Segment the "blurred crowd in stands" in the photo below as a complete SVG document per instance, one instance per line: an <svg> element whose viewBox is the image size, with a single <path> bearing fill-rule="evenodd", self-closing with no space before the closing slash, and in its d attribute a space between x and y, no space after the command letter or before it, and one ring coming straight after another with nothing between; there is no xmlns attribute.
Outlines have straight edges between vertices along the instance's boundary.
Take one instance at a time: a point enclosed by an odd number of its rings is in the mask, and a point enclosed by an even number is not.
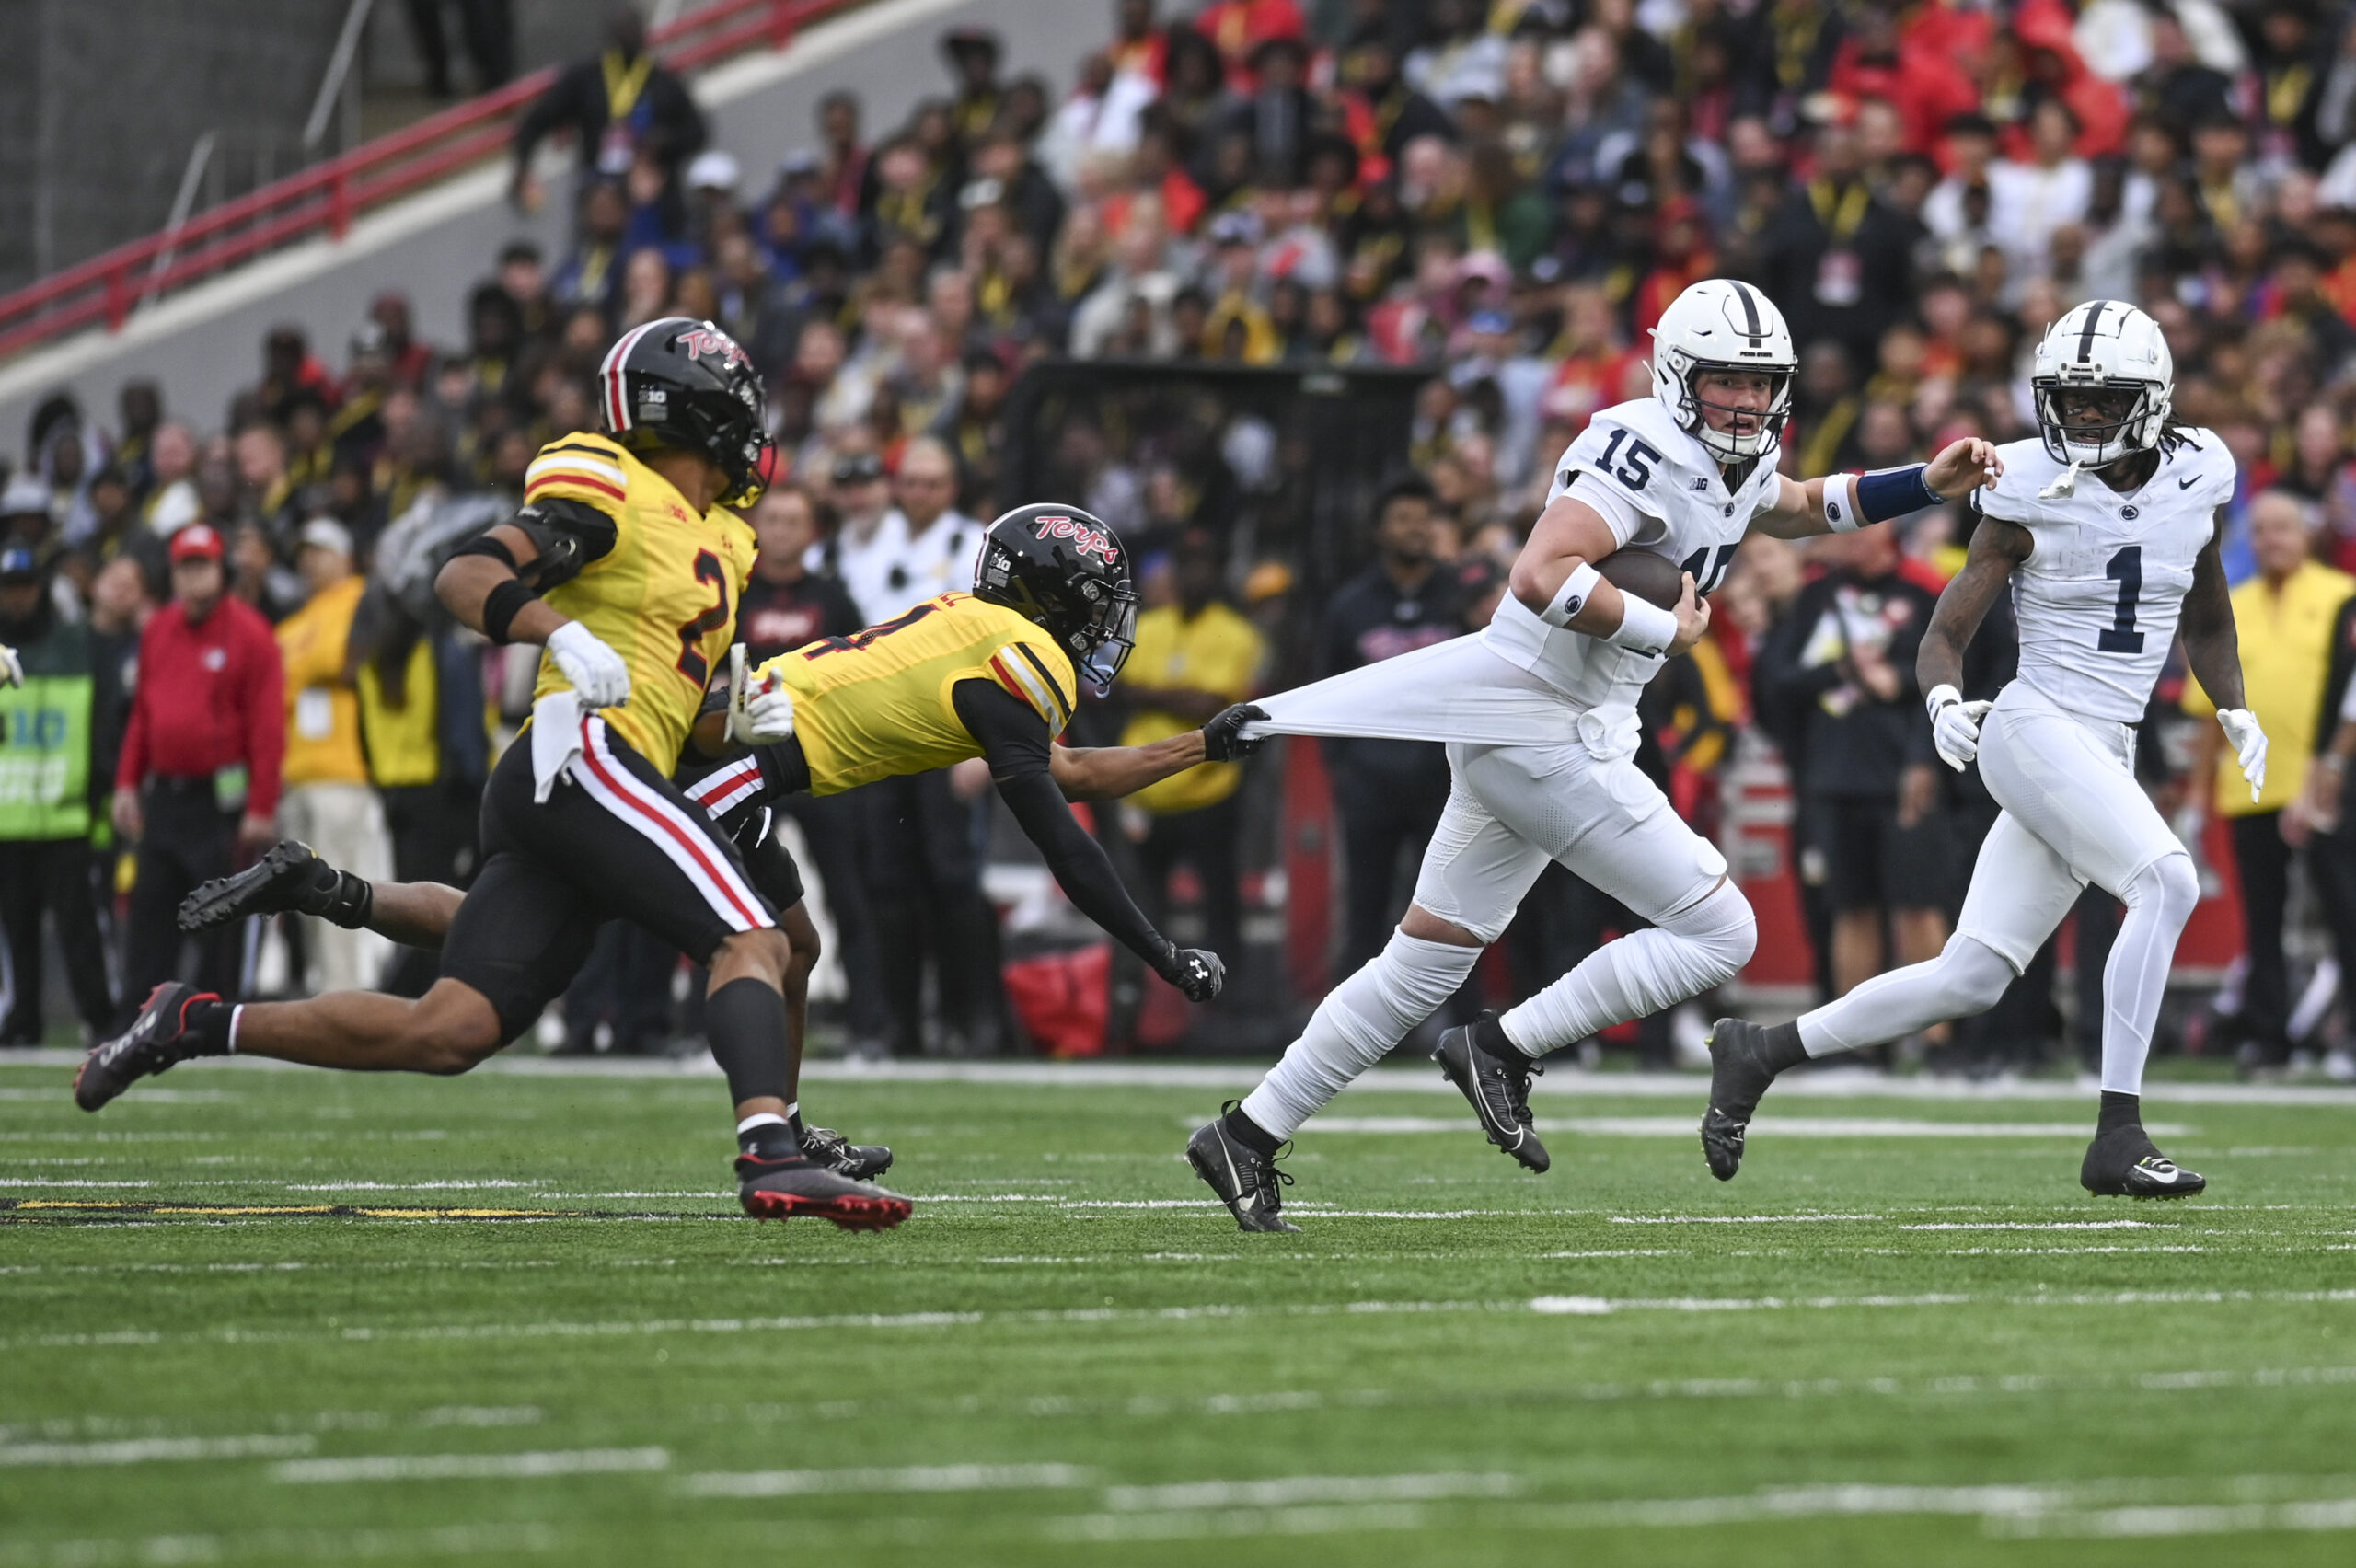
<svg viewBox="0 0 2356 1568"><path fill-rule="evenodd" d="M1010 387L1039 360L1425 369L1409 444L1344 553L1364 566L1324 602L1289 603L1291 534L1235 527L1236 444L1168 447L1104 421L1058 432L1060 470L1138 551L1151 606L1123 684L1083 732L1149 740L1268 684L1283 628L1314 621L1312 676L1478 628L1566 444L1598 407L1647 393L1646 330L1682 286L1712 274L1748 278L1781 304L1801 351L1785 465L1801 475L1907 462L1959 435L2031 436L2026 367L2042 329L2082 298L2131 298L2159 318L2176 357L2177 418L2217 430L2242 465L2227 548L2252 696L2275 747L2265 799L2222 788L2203 698L2172 673L2142 730L2145 775L2190 842L2231 847L2204 875L2238 890L2246 928L2213 1006L2170 1014L2179 1043L2269 1071L2315 1059L2356 1075L2326 1009L2333 973L2356 976L2356 828L2339 833L2356 565L2356 6L2300 0L1117 0L1075 82L1026 74L986 30L940 36L943 89L890 125L845 93L826 98L805 141L756 164L713 146L691 91L648 54L633 16L524 116L513 164L519 203L556 199L532 173L540 142L568 135L577 157L572 241L560 255L512 243L468 296L463 341L420 341L403 282L335 343L272 331L253 385L226 409L171 409L137 380L106 410L58 397L37 414L0 508L0 636L87 683L88 709L61 726L15 701L0 794L0 910L12 938L10 1041L39 1036L39 910L52 910L80 1012L94 1026L175 963L156 911L273 832L303 832L353 868L463 882L470 868L473 791L529 686L518 660L453 629L425 589L439 548L512 507L539 444L596 421L591 376L618 331L669 313L718 321L766 370L783 472L757 514L764 560L743 634L773 650L882 618L963 578L981 521L1026 497L1002 491ZM1835 991L1939 948L1994 808L1975 777L1935 767L1911 673L1916 641L1972 523L1961 505L1806 548L1754 540L1718 595L1712 638L1665 673L1649 707L1647 759L1683 812L1715 823L1728 762L1781 756L1796 807L1791 851L1819 988ZM1007 1038L977 781L953 777L892 807L905 832L859 832L815 801L806 824L848 974L847 1034L864 1050L996 1050ZM1448 788L1437 747L1353 741L1323 749L1342 843L1335 974L1380 941ZM1149 902L1186 902L1214 948L1242 940L1246 777L1207 768L1106 814ZM2074 986L2045 957L1995 1013L1922 1044L1935 1066L2007 1071L2091 1052L2113 900L2094 890L2073 922ZM566 1011L571 1048L648 1048L694 1024L672 1010L674 957L623 931ZM1507 989L1539 986L1627 917L1563 876L1503 944ZM160 737L138 704L172 620L243 682L204 734ZM388 955L313 930L279 984L422 984L432 955ZM1993 696L2013 658L2004 614L1976 645L1971 697ZM194 612L208 569L241 630L206 635ZM254 986L251 944L202 957L228 984ZM1662 1023L1637 1043L1665 1060L1691 1026ZM248 655L272 628L278 663Z"/></svg>

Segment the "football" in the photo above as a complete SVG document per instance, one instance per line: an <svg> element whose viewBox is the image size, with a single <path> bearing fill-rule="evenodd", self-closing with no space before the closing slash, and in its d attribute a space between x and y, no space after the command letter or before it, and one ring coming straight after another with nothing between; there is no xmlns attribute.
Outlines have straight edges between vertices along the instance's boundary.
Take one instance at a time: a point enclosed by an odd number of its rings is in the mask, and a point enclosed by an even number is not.
<svg viewBox="0 0 2356 1568"><path fill-rule="evenodd" d="M1680 601L1684 573L1679 566L1657 553L1635 546L1618 550L1594 563L1599 575L1622 590L1665 609L1673 609Z"/></svg>

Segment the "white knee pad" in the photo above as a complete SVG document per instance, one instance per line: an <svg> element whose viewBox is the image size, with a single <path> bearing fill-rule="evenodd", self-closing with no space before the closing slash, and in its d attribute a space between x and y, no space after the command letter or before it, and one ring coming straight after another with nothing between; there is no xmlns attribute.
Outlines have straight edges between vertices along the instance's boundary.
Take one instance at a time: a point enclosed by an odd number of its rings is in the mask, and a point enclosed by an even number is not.
<svg viewBox="0 0 2356 1568"><path fill-rule="evenodd" d="M1741 970L1754 954L1757 941L1757 918L1746 897L1729 878L1687 906L1659 918L1655 924L1686 940L1697 981L1687 994L1697 994L1725 982Z"/></svg>
<svg viewBox="0 0 2356 1568"><path fill-rule="evenodd" d="M1949 938L1935 963L1939 969L1938 983L1958 1017L1975 1015L1997 1005L2016 976L2009 962L1980 940L1959 933Z"/></svg>
<svg viewBox="0 0 2356 1568"><path fill-rule="evenodd" d="M2121 900L2131 908L2149 903L2162 920L2178 928L2188 919L2200 899L2199 877L2189 854L2180 851L2165 854L2135 874L2120 890Z"/></svg>
<svg viewBox="0 0 2356 1568"><path fill-rule="evenodd" d="M1417 939L1395 932L1383 951L1329 993L1281 1061L1242 1104L1246 1116L1274 1136L1289 1137L1301 1124L1433 1014L1467 980L1484 950Z"/></svg>

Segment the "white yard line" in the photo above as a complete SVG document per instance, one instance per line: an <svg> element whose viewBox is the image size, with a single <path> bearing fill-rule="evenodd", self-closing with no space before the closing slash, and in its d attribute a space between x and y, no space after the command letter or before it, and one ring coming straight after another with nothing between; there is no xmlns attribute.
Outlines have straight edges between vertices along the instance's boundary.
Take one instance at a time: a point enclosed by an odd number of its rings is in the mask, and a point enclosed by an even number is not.
<svg viewBox="0 0 2356 1568"><path fill-rule="evenodd" d="M1923 1119L1813 1117L1778 1117L1763 1115L1751 1124L1750 1135L1757 1137L1830 1138L1999 1138L2050 1137L2078 1141L2088 1136L2084 1124L2076 1122L1945 1122ZM1534 1123L1539 1132L1585 1136L1689 1139L1697 1136L1697 1116L1544 1118ZM1348 1117L1319 1117L1309 1127L1322 1133L1384 1135L1480 1134L1478 1124L1470 1118L1385 1116ZM2155 1123L2146 1126L2154 1137L2182 1137L2195 1131L2185 1125Z"/></svg>
<svg viewBox="0 0 2356 1568"><path fill-rule="evenodd" d="M1066 1489L1093 1485L1098 1472L1087 1467L1056 1463L1004 1465L960 1464L946 1466L740 1472L708 1472L684 1476L676 1482L679 1492L693 1497L764 1498L832 1493L954 1493Z"/></svg>
<svg viewBox="0 0 2356 1568"><path fill-rule="evenodd" d="M1444 1472L1372 1476L1309 1476L1242 1481L1217 1481L1153 1485L1112 1486L1105 1489L1105 1505L1114 1511L1133 1512L1286 1506L1316 1503L1410 1502L1449 1498L1509 1496L1521 1489L1519 1477L1507 1473Z"/></svg>
<svg viewBox="0 0 2356 1568"><path fill-rule="evenodd" d="M827 1060L804 1064L803 1078L821 1083L941 1084L1072 1089L1176 1089L1236 1092L1265 1070L1264 1063L1055 1063L1033 1061L966 1062L912 1060L873 1064ZM2099 1098L2096 1081L2013 1080L1981 1082L1933 1078L1892 1078L1861 1071L1801 1073L1779 1081L1774 1091L1779 1101L1799 1098L1999 1102L2010 1101L2091 1104ZM720 1071L708 1056L689 1061L652 1058L560 1058L511 1055L492 1058L475 1073L600 1079L717 1079ZM2152 1102L2356 1108L2356 1086L2155 1082L2145 1086L2143 1099ZM1552 1068L1538 1090L1541 1102L1565 1095L1608 1099L1675 1099L1701 1106L1708 1080L1700 1074L1593 1072ZM1426 1067L1380 1067L1362 1077L1345 1094L1457 1095L1455 1089ZM307 1070L258 1058L200 1058L179 1070L202 1073ZM83 1054L58 1049L9 1053L0 1066L73 1069Z"/></svg>
<svg viewBox="0 0 2356 1568"><path fill-rule="evenodd" d="M272 1467L271 1479L283 1483L329 1483L458 1479L534 1479L593 1474L640 1473L668 1469L670 1453L660 1447L619 1449L553 1450L511 1453L359 1456L284 1461Z"/></svg>
<svg viewBox="0 0 2356 1568"><path fill-rule="evenodd" d="M189 1564L289 1559L342 1563L357 1560L411 1562L444 1556L540 1554L557 1551L563 1538L549 1525L498 1523L399 1529L278 1529L223 1534L190 1533L174 1535L88 1539L40 1542L21 1538L0 1542L0 1568L115 1568L119 1565Z"/></svg>
<svg viewBox="0 0 2356 1568"><path fill-rule="evenodd" d="M0 1467L10 1468L144 1465L163 1462L210 1461L260 1458L282 1458L313 1452L317 1440L309 1435L263 1435L213 1438L143 1438L114 1441L75 1443L46 1442L0 1444Z"/></svg>

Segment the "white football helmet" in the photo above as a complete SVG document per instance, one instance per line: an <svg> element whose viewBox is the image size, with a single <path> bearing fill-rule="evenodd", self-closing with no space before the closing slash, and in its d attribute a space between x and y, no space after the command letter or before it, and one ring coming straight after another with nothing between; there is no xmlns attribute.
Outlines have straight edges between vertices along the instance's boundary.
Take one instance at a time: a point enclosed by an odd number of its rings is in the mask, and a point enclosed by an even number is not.
<svg viewBox="0 0 2356 1568"><path fill-rule="evenodd" d="M1797 360L1792 337L1778 307L1759 290L1733 279L1707 279L1688 286L1668 307L1652 331L1655 344L1650 368L1656 395L1678 421L1722 461L1732 462L1756 457L1775 446L1789 414ZM1768 374L1774 386L1768 409L1749 431L1712 429L1694 387L1697 376L1712 370Z"/></svg>
<svg viewBox="0 0 2356 1568"><path fill-rule="evenodd" d="M2172 407L2173 359L2162 329L2149 315L2131 304L2115 300L2092 300L2072 308L2050 328L2036 351L2032 379L2034 407L2043 445L2055 461L2096 469L2130 455L2157 447ZM2072 426L2062 420L2062 395L2090 390L2116 393L2115 407L2102 422Z"/></svg>

